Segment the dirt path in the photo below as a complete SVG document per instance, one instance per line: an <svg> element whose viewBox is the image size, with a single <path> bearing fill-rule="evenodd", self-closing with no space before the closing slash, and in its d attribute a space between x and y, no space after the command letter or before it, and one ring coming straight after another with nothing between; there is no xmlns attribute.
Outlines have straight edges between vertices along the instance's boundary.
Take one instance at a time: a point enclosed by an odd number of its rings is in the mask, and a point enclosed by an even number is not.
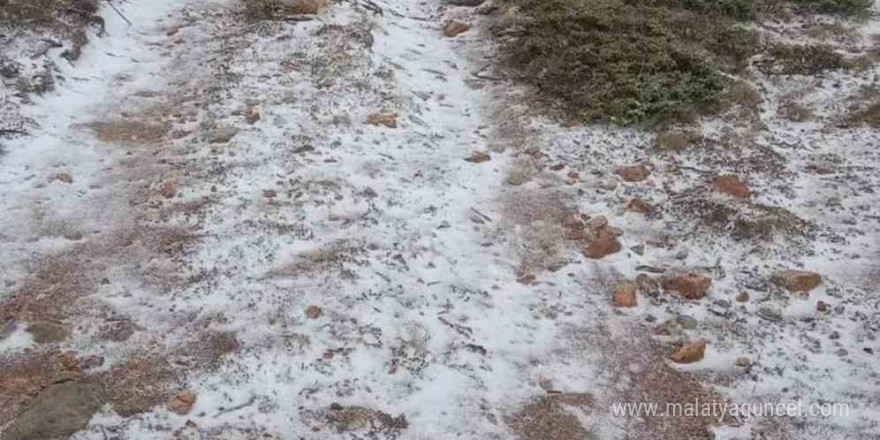
<svg viewBox="0 0 880 440"><path fill-rule="evenodd" d="M829 233L816 242L796 227L775 246L771 258L712 223L714 209L744 221L729 223L760 235L769 221L803 224L778 212L780 183L762 180L788 166L765 141L752 150L658 158L650 152L651 136L632 130L564 127L534 114L526 94L482 70L492 55L481 9L401 0L339 2L310 20L246 23L235 1L127 2L122 11L136 23L131 29L105 11L110 37L92 43L63 91L31 108L42 128L36 136L12 145L0 168L2 238L0 368L0 424L2 440L71 436L84 439L127 438L431 439L448 438L549 440L627 438L781 438L792 430L789 420L697 417L619 417L608 410L614 402L670 402L843 397L854 391L846 382L871 378L870 317L846 344L852 355L820 358L834 367L810 367L799 331L829 331L847 319L806 321L816 301L792 306L767 282L776 269L830 259L801 251L807 245L843 252ZM716 198L702 169L744 172L761 192L759 202L736 205ZM876 402L864 396L853 419L810 427L817 432L876 429ZM682 270L712 280L708 298L682 299L674 283L666 279ZM679 366L669 360L682 342L709 341L703 361ZM612 307L612 292L630 286L639 303L633 308ZM842 268L823 266L824 286L846 285ZM473 27L455 38L444 35L444 24L456 19ZM874 307L864 288L846 298L858 307ZM734 298L743 290L771 294L740 305ZM833 388L804 383L804 378L826 382L845 369ZM818 297L836 307L843 302L830 288ZM644 162L651 166L630 170L637 179L617 168ZM800 210L821 223L823 212ZM793 358L801 371L785 373ZM762 258L774 266L753 268Z"/></svg>

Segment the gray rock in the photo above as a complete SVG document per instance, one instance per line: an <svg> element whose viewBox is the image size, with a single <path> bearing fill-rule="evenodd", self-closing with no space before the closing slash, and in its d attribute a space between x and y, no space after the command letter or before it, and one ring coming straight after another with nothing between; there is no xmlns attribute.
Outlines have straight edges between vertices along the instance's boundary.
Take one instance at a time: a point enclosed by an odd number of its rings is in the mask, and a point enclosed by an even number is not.
<svg viewBox="0 0 880 440"><path fill-rule="evenodd" d="M98 397L97 388L93 385L76 382L68 382L46 388L24 412L10 424L0 437L0 440L40 440L60 437L67 438L74 433L84 428L94 413L100 409L101 403Z"/></svg>
<svg viewBox="0 0 880 440"><path fill-rule="evenodd" d="M211 131L209 135L209 139L210 143L226 143L236 136L239 131L237 128L228 126L218 126Z"/></svg>
<svg viewBox="0 0 880 440"><path fill-rule="evenodd" d="M682 315L677 317L676 321L682 328L688 330L692 330L696 328L698 324L697 320L691 317Z"/></svg>

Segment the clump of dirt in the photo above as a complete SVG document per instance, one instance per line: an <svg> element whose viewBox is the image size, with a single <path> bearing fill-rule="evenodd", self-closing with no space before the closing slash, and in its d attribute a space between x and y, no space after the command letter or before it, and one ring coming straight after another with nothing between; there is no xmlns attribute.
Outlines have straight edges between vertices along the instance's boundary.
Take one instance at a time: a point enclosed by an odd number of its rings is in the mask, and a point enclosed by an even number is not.
<svg viewBox="0 0 880 440"><path fill-rule="evenodd" d="M95 122L86 125L95 131L96 137L102 142L113 143L132 146L153 144L162 141L171 129L169 124L162 123L148 122L136 120L119 120L108 122Z"/></svg>
<svg viewBox="0 0 880 440"><path fill-rule="evenodd" d="M147 353L136 353L110 370L95 377L96 382L102 384L101 395L103 400L112 404L114 410L122 416L127 417L150 410L153 407L167 401L176 389L180 387L181 376L169 362L164 357Z"/></svg>
<svg viewBox="0 0 880 440"><path fill-rule="evenodd" d="M609 414L611 410L610 404L634 402L656 403L662 413L654 417L634 417L624 420L629 437L634 440L649 439L714 439L710 428L719 424L720 413L712 416L698 415L690 417L680 415L676 417L665 415L669 404L687 405L695 402L724 403L724 399L706 388L699 377L687 372L678 370L666 363L671 350L650 337L646 328L637 327L630 330L625 338L615 337L596 339L604 358L603 365L610 374L609 383L626 385L612 392L607 400ZM727 417L723 417L720 423L728 423Z"/></svg>
<svg viewBox="0 0 880 440"><path fill-rule="evenodd" d="M58 339L51 336L60 334L60 330L51 330L49 326L57 327L69 317L69 311L76 300L96 290L100 280L96 274L102 267L94 262L87 263L86 256L94 256L94 250L88 245L78 245L68 252L40 259L31 271L32 275L25 280L23 284L0 302L6 318L35 323L35 336L47 339Z"/></svg>
<svg viewBox="0 0 880 440"><path fill-rule="evenodd" d="M595 402L592 395L584 393L559 393L541 396L537 401L527 404L517 411L505 417L505 422L515 434L519 440L590 440L598 438L595 434L585 429L573 410L579 410L587 413L591 412Z"/></svg>
<svg viewBox="0 0 880 440"><path fill-rule="evenodd" d="M380 435L386 439L395 439L410 426L406 416L402 414L395 417L382 411L359 406L344 406L337 404L331 404L329 408L325 413L325 423L338 433L366 432L369 438L376 438Z"/></svg>
<svg viewBox="0 0 880 440"><path fill-rule="evenodd" d="M521 276L542 271L554 263L559 261L564 252L565 242L562 224L567 213L571 212L572 202L569 197L559 192L527 189L506 194L501 201L501 210L503 217L500 227L510 235L512 249L519 261L517 272Z"/></svg>

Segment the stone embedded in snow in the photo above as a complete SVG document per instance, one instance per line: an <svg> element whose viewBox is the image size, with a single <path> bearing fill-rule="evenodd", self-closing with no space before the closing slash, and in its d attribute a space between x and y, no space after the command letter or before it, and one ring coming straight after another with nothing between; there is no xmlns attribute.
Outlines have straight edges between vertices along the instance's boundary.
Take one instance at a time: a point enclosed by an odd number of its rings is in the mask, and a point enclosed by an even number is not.
<svg viewBox="0 0 880 440"><path fill-rule="evenodd" d="M660 289L660 285L654 278L647 274L642 273L637 275L635 280L636 284L641 292L646 295L652 297L656 297L659 293Z"/></svg>
<svg viewBox="0 0 880 440"><path fill-rule="evenodd" d="M168 404L168 409L173 412L179 415L185 415L190 412L197 398L195 393L190 390L183 390L174 396Z"/></svg>
<svg viewBox="0 0 880 440"><path fill-rule="evenodd" d="M382 125L389 128L397 128L397 114L393 112L387 111L382 111L369 114L367 118L367 123L371 125Z"/></svg>
<svg viewBox="0 0 880 440"><path fill-rule="evenodd" d="M637 197L630 200L627 204L625 208L626 211L634 212L644 214L649 214L654 210L649 203L640 198Z"/></svg>
<svg viewBox="0 0 880 440"><path fill-rule="evenodd" d="M737 357L735 361L735 365L739 367L745 368L749 367L751 364L749 357Z"/></svg>
<svg viewBox="0 0 880 440"><path fill-rule="evenodd" d="M178 184L176 178L168 178L162 182L159 188L159 193L164 197L169 199L175 197L178 191Z"/></svg>
<svg viewBox="0 0 880 440"><path fill-rule="evenodd" d="M636 292L637 286L633 283L629 281L624 281L619 283L613 288L612 295L612 305L616 307L633 307L637 306L637 299Z"/></svg>
<svg viewBox="0 0 880 440"><path fill-rule="evenodd" d="M317 319L323 316L324 312L322 308L318 306L313 305L306 308L305 314L308 319Z"/></svg>
<svg viewBox="0 0 880 440"><path fill-rule="evenodd" d="M818 312L824 313L830 310L830 305L822 301L818 301L817 303L817 307L816 308Z"/></svg>
<svg viewBox="0 0 880 440"><path fill-rule="evenodd" d="M570 229L584 229L586 220L585 215L573 212L566 215L563 219L562 224L563 228Z"/></svg>
<svg viewBox="0 0 880 440"><path fill-rule="evenodd" d="M537 277L533 274L525 274L521 276L518 276L517 281L519 283L525 285L535 285L537 281Z"/></svg>
<svg viewBox="0 0 880 440"><path fill-rule="evenodd" d="M706 296L706 294L712 283L711 278L700 275L689 274L685 275L677 275L664 277L662 283L664 290L674 292L687 299L692 300L700 299Z"/></svg>
<svg viewBox="0 0 880 440"><path fill-rule="evenodd" d="M229 126L220 126L215 128L210 132L209 139L210 143L214 144L219 143L227 143L234 137L239 133L239 129Z"/></svg>
<svg viewBox="0 0 880 440"><path fill-rule="evenodd" d="M66 326L60 323L49 321L35 321L37 322L30 323L26 329L26 331L32 335L34 342L39 344L60 342L68 338L70 334L70 332Z"/></svg>
<svg viewBox="0 0 880 440"><path fill-rule="evenodd" d="M623 247L612 231L605 229L596 234L596 237L591 240L587 243L582 244L581 248L582 252L587 258L594 259L601 259L608 255L619 252Z"/></svg>
<svg viewBox="0 0 880 440"><path fill-rule="evenodd" d="M59 181L69 184L73 184L73 179L71 174L65 172L61 172L56 175L56 179Z"/></svg>
<svg viewBox="0 0 880 440"><path fill-rule="evenodd" d="M651 173L647 166L644 164L636 164L638 165L624 166L620 167L614 172L626 182L639 182L643 181L649 177Z"/></svg>
<svg viewBox="0 0 880 440"><path fill-rule="evenodd" d="M809 292L818 286L822 281L821 275L814 272L798 270L784 270L776 273L773 277L773 282L791 292Z"/></svg>
<svg viewBox="0 0 880 440"><path fill-rule="evenodd" d="M446 23L444 27L444 34L448 37L454 37L469 30L470 26L466 23L459 21L453 20Z"/></svg>
<svg viewBox="0 0 880 440"><path fill-rule="evenodd" d="M703 359L707 343L705 340L699 340L697 341L683 344L670 358L673 362L680 363L690 363L697 362Z"/></svg>
<svg viewBox="0 0 880 440"><path fill-rule="evenodd" d="M714 191L730 195L736 198L743 199L748 199L751 195L749 187L737 177L732 175L725 175L723 176L719 176L713 179L713 187Z"/></svg>
<svg viewBox="0 0 880 440"><path fill-rule="evenodd" d="M471 156L465 159L465 161L476 163L480 163L485 162L491 160L490 154L484 151L477 150L473 152Z"/></svg>
<svg viewBox="0 0 880 440"><path fill-rule="evenodd" d="M245 119L248 124L253 124L257 122L261 119L261 115L256 107L251 106L246 109L245 114Z"/></svg>
<svg viewBox="0 0 880 440"><path fill-rule="evenodd" d="M737 294L736 298L735 298L737 302L742 303L748 302L749 300L749 296L748 292L744 291L742 291Z"/></svg>
<svg viewBox="0 0 880 440"><path fill-rule="evenodd" d="M599 231L608 226L608 221L606 217L601 215L591 219L587 223L587 228L593 231Z"/></svg>
<svg viewBox="0 0 880 440"><path fill-rule="evenodd" d="M56 438L67 438L85 427L95 412L99 410L102 404L99 399L97 389L94 385L77 381L67 381L44 389L27 409L6 426L0 438L4 440L32 440Z"/></svg>

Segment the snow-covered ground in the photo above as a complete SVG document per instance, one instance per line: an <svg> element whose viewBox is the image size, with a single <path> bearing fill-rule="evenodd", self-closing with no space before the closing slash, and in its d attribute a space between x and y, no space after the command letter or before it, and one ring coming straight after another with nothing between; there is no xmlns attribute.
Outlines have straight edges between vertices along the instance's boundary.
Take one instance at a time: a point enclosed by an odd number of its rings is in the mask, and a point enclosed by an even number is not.
<svg viewBox="0 0 880 440"><path fill-rule="evenodd" d="M654 134L630 129L563 126L537 113L521 88L484 73L493 51L481 9L402 0L339 2L309 20L247 23L233 0L129 1L119 8L134 24L130 27L110 9L102 10L109 36L93 39L75 65L60 64L65 83L21 109L34 124L30 136L6 141L8 152L0 158L0 318L0 395L11 403L0 410L0 438L156 439L173 438L577 439L662 438L876 438L880 433L878 355L880 257L877 135L870 128L843 128L834 122L844 102L875 82L876 71L828 74L824 79L754 76L765 97L758 110L761 130L748 118L720 118L701 125L699 146L671 153L654 150ZM846 403L850 414L834 417L628 417L613 414L613 403L687 403L696 399L737 403ZM623 248L600 259L588 259L563 225L572 212L586 214L595 226L604 216ZM653 291L643 275L659 279L681 269L712 278L708 296L695 301ZM822 283L807 295L787 293L770 280L781 269L804 269L821 273ZM753 193L745 202L712 191L712 178L735 173ZM707 340L703 360L685 365L668 360L681 341ZM636 308L612 307L611 289L641 275ZM791 122L780 114L779 103L791 96L815 108L811 122ZM643 182L623 182L616 168L644 162L652 172ZM454 18L472 26L453 39L444 35L443 25ZM648 215L625 208L637 196L653 206ZM878 25L872 21L861 26L865 50ZM66 423L32 422L60 412Z"/></svg>

